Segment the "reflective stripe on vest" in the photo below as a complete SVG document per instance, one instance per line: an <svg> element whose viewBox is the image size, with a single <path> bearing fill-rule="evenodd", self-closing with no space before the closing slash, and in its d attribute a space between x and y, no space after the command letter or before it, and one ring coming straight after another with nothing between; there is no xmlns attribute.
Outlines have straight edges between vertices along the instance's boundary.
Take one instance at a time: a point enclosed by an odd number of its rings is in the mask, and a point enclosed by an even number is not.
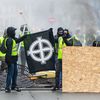
<svg viewBox="0 0 100 100"><path fill-rule="evenodd" d="M62 59L62 48L66 47L66 44L64 42L62 37L59 37L58 40L58 59Z"/></svg>
<svg viewBox="0 0 100 100"><path fill-rule="evenodd" d="M11 56L17 56L18 54L18 48L15 40L13 38L12 41L13 39L12 50ZM7 41L8 38L7 37L5 41ZM6 48L6 44L5 42L5 46Z"/></svg>
<svg viewBox="0 0 100 100"><path fill-rule="evenodd" d="M12 56L14 56L18 55L18 48L15 40L13 40L13 44L12 51Z"/></svg>
<svg viewBox="0 0 100 100"><path fill-rule="evenodd" d="M1 45L4 39L4 37L0 37L0 45ZM4 57L6 55L0 51L0 57Z"/></svg>

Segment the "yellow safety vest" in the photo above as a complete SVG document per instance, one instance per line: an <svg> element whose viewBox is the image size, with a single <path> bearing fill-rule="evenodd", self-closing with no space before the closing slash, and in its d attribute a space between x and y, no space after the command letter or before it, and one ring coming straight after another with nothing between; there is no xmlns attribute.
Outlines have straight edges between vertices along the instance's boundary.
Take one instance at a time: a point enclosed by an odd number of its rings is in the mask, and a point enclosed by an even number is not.
<svg viewBox="0 0 100 100"><path fill-rule="evenodd" d="M24 47L24 42L22 40L21 45L21 47ZM20 37L24 36L23 35L21 31L20 33ZM27 34L30 34L30 32L27 32Z"/></svg>
<svg viewBox="0 0 100 100"><path fill-rule="evenodd" d="M67 41L71 41L69 40L73 39L71 40L76 39L78 41L79 41L78 37L75 35L71 36L73 37L67 39ZM74 46L75 42L74 44L74 40L72 43L72 46Z"/></svg>
<svg viewBox="0 0 100 100"><path fill-rule="evenodd" d="M58 40L58 59L62 59L62 49L67 46L66 45L64 42L62 37L59 37Z"/></svg>
<svg viewBox="0 0 100 100"><path fill-rule="evenodd" d="M4 39L3 35L1 38L0 36L0 45L1 45ZM0 57L5 57L5 54L0 51Z"/></svg>
<svg viewBox="0 0 100 100"><path fill-rule="evenodd" d="M18 54L18 48L15 40L13 38L12 41L13 39L12 50L11 56L17 56ZM5 42L5 46L7 49L6 45L6 42ZM6 40L4 40L7 41L8 38L6 38Z"/></svg>

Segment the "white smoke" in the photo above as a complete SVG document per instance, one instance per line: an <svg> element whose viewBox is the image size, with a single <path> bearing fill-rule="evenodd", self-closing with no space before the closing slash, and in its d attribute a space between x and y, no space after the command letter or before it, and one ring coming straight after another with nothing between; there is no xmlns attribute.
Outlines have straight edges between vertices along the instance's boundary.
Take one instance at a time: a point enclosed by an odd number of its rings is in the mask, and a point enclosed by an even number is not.
<svg viewBox="0 0 100 100"><path fill-rule="evenodd" d="M90 37L83 34L95 34L95 38L97 36L96 33L96 32L100 30L100 20L99 22L100 16L100 0L0 0L0 30L2 33L4 29L9 26L14 26L18 28L23 24L28 24L28 25L33 32L47 29L51 27L55 28L54 29L54 34L56 34L56 31L59 26L61 26L64 28L68 28L73 34L76 33L83 43L85 46L86 44L87 39L84 38ZM20 13L21 11L22 13L22 14Z"/></svg>

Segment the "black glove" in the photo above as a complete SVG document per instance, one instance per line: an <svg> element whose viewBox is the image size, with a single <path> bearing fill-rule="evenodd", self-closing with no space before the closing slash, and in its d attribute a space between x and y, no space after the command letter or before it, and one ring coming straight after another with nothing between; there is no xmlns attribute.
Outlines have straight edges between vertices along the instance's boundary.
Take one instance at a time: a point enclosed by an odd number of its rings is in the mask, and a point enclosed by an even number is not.
<svg viewBox="0 0 100 100"><path fill-rule="evenodd" d="M51 34L53 32L53 28L51 28L49 30Z"/></svg>

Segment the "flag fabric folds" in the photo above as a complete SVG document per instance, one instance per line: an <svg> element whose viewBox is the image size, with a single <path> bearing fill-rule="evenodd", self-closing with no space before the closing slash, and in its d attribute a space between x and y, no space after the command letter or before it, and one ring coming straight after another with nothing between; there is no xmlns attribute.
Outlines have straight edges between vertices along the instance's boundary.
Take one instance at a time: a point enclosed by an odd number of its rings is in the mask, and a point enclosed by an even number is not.
<svg viewBox="0 0 100 100"><path fill-rule="evenodd" d="M30 73L33 73L41 71L53 70L55 69L54 65L55 65L54 48L54 39L52 29L50 29L45 31L44 31L31 34L27 35L27 37L24 41L25 53L26 57L29 70Z"/></svg>

